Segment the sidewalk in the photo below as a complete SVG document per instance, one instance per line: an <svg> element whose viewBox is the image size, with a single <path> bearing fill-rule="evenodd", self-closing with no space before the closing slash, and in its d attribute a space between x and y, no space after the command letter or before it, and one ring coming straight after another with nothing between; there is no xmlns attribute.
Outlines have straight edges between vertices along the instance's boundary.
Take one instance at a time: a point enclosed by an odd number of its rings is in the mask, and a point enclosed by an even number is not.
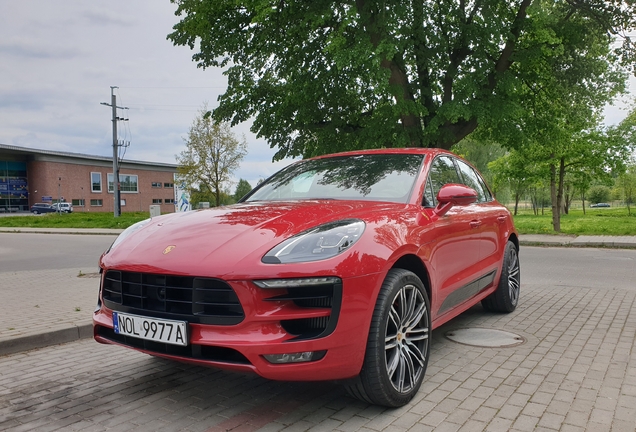
<svg viewBox="0 0 636 432"><path fill-rule="evenodd" d="M5 273L0 288L0 356L8 354L92 337L92 312L96 304L99 284L99 279L94 268L86 269L71 269ZM523 235L519 238L521 245L534 246L636 248L636 236L587 236ZM28 228L12 228L0 227L0 232L9 232L71 234L117 234L123 230L101 229Z"/></svg>

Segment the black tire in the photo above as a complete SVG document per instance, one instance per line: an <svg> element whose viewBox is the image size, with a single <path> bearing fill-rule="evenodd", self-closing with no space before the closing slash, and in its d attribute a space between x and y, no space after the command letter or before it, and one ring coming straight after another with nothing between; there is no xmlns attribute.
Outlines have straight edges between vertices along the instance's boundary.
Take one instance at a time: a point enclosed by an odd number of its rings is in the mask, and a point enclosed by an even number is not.
<svg viewBox="0 0 636 432"><path fill-rule="evenodd" d="M504 313L509 313L515 310L518 303L520 292L520 268L517 248L512 241L508 241L504 253L501 276L496 290L489 296L482 300L482 306L488 311Z"/></svg>
<svg viewBox="0 0 636 432"><path fill-rule="evenodd" d="M32 213L37 215L37 214L41 213L37 210L33 210Z"/></svg>
<svg viewBox="0 0 636 432"><path fill-rule="evenodd" d="M412 272L401 269L391 269L384 281L377 299L370 327L363 367L359 376L347 384L347 390L353 396L366 402L389 407L399 407L408 403L420 388L429 359L431 327L430 305L427 293L420 279Z"/></svg>

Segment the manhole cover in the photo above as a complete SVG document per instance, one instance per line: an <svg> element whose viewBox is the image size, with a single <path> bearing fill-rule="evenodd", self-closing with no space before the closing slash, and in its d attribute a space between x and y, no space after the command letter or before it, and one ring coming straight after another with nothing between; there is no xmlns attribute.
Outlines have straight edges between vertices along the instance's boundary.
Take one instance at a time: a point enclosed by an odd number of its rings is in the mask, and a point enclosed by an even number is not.
<svg viewBox="0 0 636 432"><path fill-rule="evenodd" d="M517 346L525 342L524 338L516 334L500 330L481 328L463 328L447 332L445 336L449 339L455 342L467 345L482 347L496 348Z"/></svg>

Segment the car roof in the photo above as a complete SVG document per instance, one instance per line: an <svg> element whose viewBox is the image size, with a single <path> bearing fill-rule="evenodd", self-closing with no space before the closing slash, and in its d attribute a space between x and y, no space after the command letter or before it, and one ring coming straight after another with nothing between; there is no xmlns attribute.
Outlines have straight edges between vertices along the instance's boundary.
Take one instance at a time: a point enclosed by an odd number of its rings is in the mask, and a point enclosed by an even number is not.
<svg viewBox="0 0 636 432"><path fill-rule="evenodd" d="M417 154L435 156L439 154L446 154L456 156L454 153L438 148L385 148L381 149L360 150L337 153L319 156L309 159L318 159L334 157L349 156L354 156L370 154Z"/></svg>

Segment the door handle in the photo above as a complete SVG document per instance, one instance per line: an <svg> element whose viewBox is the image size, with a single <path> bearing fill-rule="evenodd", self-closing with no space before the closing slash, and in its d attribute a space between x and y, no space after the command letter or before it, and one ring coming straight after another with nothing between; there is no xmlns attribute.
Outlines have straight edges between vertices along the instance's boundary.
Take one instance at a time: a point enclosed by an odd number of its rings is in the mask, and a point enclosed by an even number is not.
<svg viewBox="0 0 636 432"><path fill-rule="evenodd" d="M478 220L473 221L469 222L470 227L473 228L477 228L481 226L482 222Z"/></svg>
<svg viewBox="0 0 636 432"><path fill-rule="evenodd" d="M499 216L498 215L497 220L500 223L505 223L507 219L507 217L505 216Z"/></svg>

